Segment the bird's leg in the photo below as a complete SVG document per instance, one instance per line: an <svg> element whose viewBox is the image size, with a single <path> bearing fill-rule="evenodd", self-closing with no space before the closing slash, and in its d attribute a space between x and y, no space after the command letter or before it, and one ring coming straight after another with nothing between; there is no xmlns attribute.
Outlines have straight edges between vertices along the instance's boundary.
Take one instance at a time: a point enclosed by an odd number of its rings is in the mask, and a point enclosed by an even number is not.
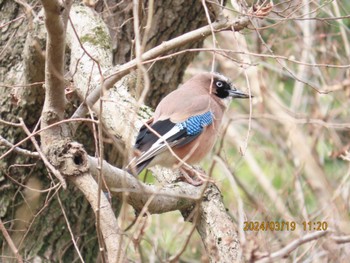
<svg viewBox="0 0 350 263"><path fill-rule="evenodd" d="M196 169L193 167L189 168L185 166L181 166L183 167L180 167L181 175L183 176L182 179L188 183L195 186L199 186L203 184L205 182L209 180L209 179L203 171L200 171Z"/></svg>

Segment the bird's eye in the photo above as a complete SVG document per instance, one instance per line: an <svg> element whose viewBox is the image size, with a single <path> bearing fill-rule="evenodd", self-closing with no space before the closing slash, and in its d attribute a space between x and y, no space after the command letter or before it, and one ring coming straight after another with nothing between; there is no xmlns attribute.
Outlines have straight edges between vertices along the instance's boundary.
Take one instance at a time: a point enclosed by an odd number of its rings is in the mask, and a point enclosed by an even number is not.
<svg viewBox="0 0 350 263"><path fill-rule="evenodd" d="M224 86L223 82L219 81L217 81L216 84L217 87L220 88Z"/></svg>

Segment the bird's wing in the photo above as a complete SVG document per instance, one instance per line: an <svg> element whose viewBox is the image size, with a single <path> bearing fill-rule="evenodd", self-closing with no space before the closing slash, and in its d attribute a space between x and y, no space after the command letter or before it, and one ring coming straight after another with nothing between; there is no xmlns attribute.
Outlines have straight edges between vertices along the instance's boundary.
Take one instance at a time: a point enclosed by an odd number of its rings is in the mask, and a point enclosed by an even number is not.
<svg viewBox="0 0 350 263"><path fill-rule="evenodd" d="M173 122L176 123L184 121L193 116L199 115L209 111L212 105L209 103L212 103L208 94L204 94L200 95L192 93L190 88L186 93L184 97L183 92L184 88L173 91L172 96L168 96L163 99L158 105L154 115L154 120L164 120L169 119Z"/></svg>
<svg viewBox="0 0 350 263"><path fill-rule="evenodd" d="M168 147L178 147L183 146L189 143L199 136L203 131L204 127L213 123L213 115L211 111L204 112L205 113L189 117L189 118L181 122L174 122L170 119L162 120L157 121L150 126L144 125L140 130L136 140L135 147L140 152L140 156L135 159L136 163L135 164L137 172L141 172L144 167L156 156L168 149Z"/></svg>

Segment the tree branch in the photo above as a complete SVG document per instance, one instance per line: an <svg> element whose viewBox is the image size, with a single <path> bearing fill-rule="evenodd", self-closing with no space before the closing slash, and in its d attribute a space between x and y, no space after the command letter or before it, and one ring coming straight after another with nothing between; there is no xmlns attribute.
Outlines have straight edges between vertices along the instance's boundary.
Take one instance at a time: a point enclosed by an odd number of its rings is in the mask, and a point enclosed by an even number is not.
<svg viewBox="0 0 350 263"><path fill-rule="evenodd" d="M222 198L220 190L213 184L209 183L204 192L202 188L197 187L181 182L174 184L165 185L160 187L144 184L131 175L122 170L104 162L103 166L104 177L111 193L120 197L122 193L129 193L125 197L127 202L138 212L144 208L144 205L148 203L147 211L152 214L158 214L178 210L182 213L185 219L191 216L192 212L198 213L195 220L196 228L200 235L212 262L216 261L225 262L241 262L241 251L236 226L226 211ZM90 170L92 174L98 175L98 159L89 156ZM197 206L198 209L193 209ZM149 203L150 197L152 199Z"/></svg>
<svg viewBox="0 0 350 263"><path fill-rule="evenodd" d="M20 255L18 250L12 239L7 230L3 224L3 223L0 217L0 229L4 237L13 253L14 253L18 263L22 263L24 262L22 256Z"/></svg>
<svg viewBox="0 0 350 263"><path fill-rule="evenodd" d="M114 74L110 75L104 85L106 89L112 87L121 77L125 76L122 80L117 83L117 87L109 90L104 95L102 109L93 106L100 95L100 82L103 78L98 71L94 61L98 62L104 72L111 71L111 62L109 58L110 46L105 45L103 48L92 41L90 35L94 32L96 27L105 28L102 22L88 10L81 11L82 7L73 7L71 14L71 18L76 31L80 39L84 39L84 50L80 45L73 30L68 30L68 40L71 50L71 70L77 90L81 98L86 98L85 103L98 114L102 110L103 114L101 120L106 128L122 142L131 145L130 140L138 127L142 125L142 119L149 117L150 109L144 106L140 112L143 116L138 114L135 108L138 102L128 93L128 87L132 85L133 77L126 75L136 67L136 60L131 61L119 67L113 68ZM186 219L200 197L199 205L197 211L199 220L196 225L212 261L219 258L221 262L232 262L241 260L241 251L235 224L227 213L223 204L220 191L215 185L209 184L204 194L202 189L183 183L178 183L161 187L151 186L143 184L135 178L121 170L103 162L103 173L109 189L113 194L121 196L121 192L128 192L128 195L123 195L128 203L134 207L136 211L141 211L152 196L147 208L150 213L162 213L176 210L180 210ZM191 41L195 41L211 34L211 26L206 26L164 43L146 52L142 56L143 61L155 58L173 49ZM248 24L249 19L245 17L234 21L223 20L213 23L214 30L225 30L232 27L236 30L240 30ZM89 158L91 172L98 175L97 164L97 159ZM161 176L155 175L160 182L169 182L162 172ZM72 118L76 117L83 112L78 110ZM104 38L103 43L109 43ZM86 52L90 55L84 56ZM92 94L89 89L93 89ZM94 59L89 58L91 55Z"/></svg>
<svg viewBox="0 0 350 263"><path fill-rule="evenodd" d="M247 27L249 23L249 19L246 15L239 18L231 21L226 18L222 18L222 19L211 24L189 32L177 37L167 41L165 41L161 44L142 54L141 58L143 62L144 61L150 60L162 55L171 50L181 47L190 42L198 41L212 34L212 29L216 32L227 30L239 31ZM129 62L122 65L123 66L118 66L113 69L114 72L110 75L105 77L103 88L109 89L118 81L124 76L128 74L132 70L136 68L138 60L134 59Z"/></svg>
<svg viewBox="0 0 350 263"><path fill-rule="evenodd" d="M281 249L281 250L271 253L270 255L263 258L259 260L255 261L260 263L271 262L274 260L285 257L286 256L301 245L310 241L315 240L328 234L330 232L328 231L323 231L319 232L316 232L308 234L304 236L299 239L295 240Z"/></svg>
<svg viewBox="0 0 350 263"><path fill-rule="evenodd" d="M36 149L42 160L46 166L52 173L60 182L63 188L66 189L67 185L66 186L66 182L60 173L57 169L53 167L40 148L39 144L38 143L35 139L35 138L28 129L25 124L22 118L20 118L20 122L22 125L23 130L24 130L28 137L30 137L31 140L33 144Z"/></svg>
<svg viewBox="0 0 350 263"><path fill-rule="evenodd" d="M7 147L12 148L14 152L35 158L39 158L40 156L38 152L34 152L24 149L23 149L19 147L15 147L12 143L8 141L4 138L1 135L0 138L0 146L3 145Z"/></svg>
<svg viewBox="0 0 350 263"><path fill-rule="evenodd" d="M242 262L242 250L237 231L237 226L227 212L223 202L220 190L213 184L209 184L203 195L203 198L199 206L199 220L197 226L197 230L200 235L210 259L210 262L220 262L225 263Z"/></svg>
<svg viewBox="0 0 350 263"><path fill-rule="evenodd" d="M107 199L102 192L99 192L97 183L87 171L86 153L79 144L73 143L63 139L68 137L68 131L66 126L62 124L47 130L41 134L42 144L44 149L47 153L51 163L63 174L71 180L83 193L91 205L94 211L96 216L100 216L98 227L103 236L103 240L107 250L108 262L121 262L120 258L124 255L123 247L118 245L120 238L120 234L116 218L112 209ZM71 1L67 1L68 6L64 7L57 1L49 0L42 0L45 12L45 24L48 32L47 37L45 75L45 89L46 93L42 116L42 129L63 119L65 106L66 103L64 90L65 86L64 71L64 63L66 39L66 29L69 13Z"/></svg>
<svg viewBox="0 0 350 263"><path fill-rule="evenodd" d="M96 182L89 172L78 176L74 176L69 178L83 193L89 202L95 214L100 213L100 229L106 246L108 259L108 263L119 262L124 262L120 259L124 254L124 249L119 250L119 243L121 232L118 225L114 212L111 206L103 192L100 193L100 207L98 207L97 197L98 191L98 186Z"/></svg>
<svg viewBox="0 0 350 263"><path fill-rule="evenodd" d="M108 261L109 263L116 262L123 262L122 257L124 254L124 249L119 241L122 234L120 230L113 210L105 195L101 191L99 194L97 183L91 175L89 171L89 164L87 155L81 144L67 140L60 140L62 141L57 141L51 145L48 152L48 156L55 168L59 170L62 174L77 186L82 192L91 205L95 215L100 214L100 220L99 229L101 232L106 246ZM98 199L100 199L100 206L99 204ZM97 166L95 172L98 169Z"/></svg>
<svg viewBox="0 0 350 263"><path fill-rule="evenodd" d="M45 78L45 99L43 109L41 126L44 127L63 119L65 106L66 105L64 89L65 88L64 71L65 44L67 19L72 1L68 1L64 2L65 6L59 1L55 0L42 0L45 14L45 25L47 30L46 51ZM57 126L48 130L41 135L42 142L42 146L45 150L53 141L58 139L57 136L63 137L62 126Z"/></svg>
<svg viewBox="0 0 350 263"><path fill-rule="evenodd" d="M130 174L122 170L111 165L104 161L103 168L104 177L111 193L120 198L122 197L122 193L128 193L126 196L126 202L132 206L136 211L140 211L152 196L152 199L148 206L148 212L152 214L159 214L171 211L182 210L187 210L194 206L197 200L201 199L201 189L197 187L181 182L174 184L170 184L159 187L158 186L145 184L141 182L136 178ZM98 162L97 158L89 157L90 169L91 173L96 177L98 174Z"/></svg>
<svg viewBox="0 0 350 263"><path fill-rule="evenodd" d="M243 16L233 20L228 20L227 18L223 18L220 20L211 24L184 34L180 36L164 42L158 46L142 54L141 59L145 65L149 59L151 60L163 55L169 51L182 46L190 42L198 41L206 37L212 33L212 28L216 32L227 30L239 31L247 27L250 21L248 16ZM134 59L120 66L119 65L108 71L112 73L104 78L105 79L102 86L104 90L108 90L122 78L128 74L137 67L137 59ZM85 101L88 106L91 107L96 103L100 96L101 86L94 89L88 96ZM78 109L74 115L74 117L79 117L84 115L87 111L86 106L82 104Z"/></svg>

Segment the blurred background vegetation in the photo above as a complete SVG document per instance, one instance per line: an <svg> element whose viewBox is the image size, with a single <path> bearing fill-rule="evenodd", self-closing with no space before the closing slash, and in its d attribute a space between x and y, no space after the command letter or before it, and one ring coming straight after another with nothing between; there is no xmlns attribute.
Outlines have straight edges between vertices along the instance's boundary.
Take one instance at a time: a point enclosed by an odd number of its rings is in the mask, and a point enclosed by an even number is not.
<svg viewBox="0 0 350 263"><path fill-rule="evenodd" d="M240 231L245 253L249 254L254 250L271 252L279 250L295 239L305 234L302 222L327 222L329 231L350 235L350 187L348 150L350 145L349 135L350 55L350 2L344 1L274 1L274 8L267 18L257 21L242 33L223 32L216 35L216 39L209 37L205 42L205 51L201 51L186 73L187 78L200 71L213 69L230 77L238 88L249 90L255 97L250 101L233 101L227 115L221 139L212 155L208 156L203 165L208 172L214 167L212 175L221 190L228 210L237 222L248 221L296 222L295 231ZM174 253L183 245L183 237L189 233L191 225L184 222L179 212L153 216L151 225L146 235L153 242L159 244L160 251ZM307 244L292 252L290 258L277 262L349 262L350 243L333 246L332 240L325 238ZM199 236L195 232L184 255L184 261L197 255L197 259L205 262L204 250ZM231 17L238 16L235 8L229 2L225 14ZM230 180L222 162L226 163L234 179ZM319 231L312 226L310 233Z"/></svg>

